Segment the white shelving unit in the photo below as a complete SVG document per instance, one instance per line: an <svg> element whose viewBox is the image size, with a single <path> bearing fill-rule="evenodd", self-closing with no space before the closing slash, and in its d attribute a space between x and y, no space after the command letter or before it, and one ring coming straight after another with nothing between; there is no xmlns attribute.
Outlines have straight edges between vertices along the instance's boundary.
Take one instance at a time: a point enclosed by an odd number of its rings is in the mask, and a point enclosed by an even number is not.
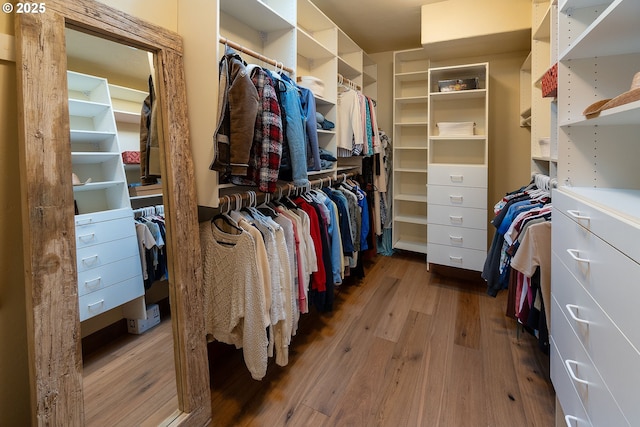
<svg viewBox="0 0 640 427"><path fill-rule="evenodd" d="M109 84L109 91L115 119L119 145L122 152L127 151L140 151L140 138L141 112L143 103L148 94L147 92L117 85ZM127 184L140 183L140 164L136 165L124 164Z"/></svg>
<svg viewBox="0 0 640 427"><path fill-rule="evenodd" d="M424 49L412 49L394 52L394 85L393 94L394 98L393 119L394 123L393 136L393 209L392 242L394 248L427 254L427 167L428 139L428 72L430 62Z"/></svg>
<svg viewBox="0 0 640 427"><path fill-rule="evenodd" d="M108 85L105 79L68 71L70 135L73 171L84 184L73 187L77 211L75 218L77 255L78 289L81 321L105 312L122 305L127 317L145 318L144 290L138 245L122 160L114 114Z"/></svg>
<svg viewBox="0 0 640 427"><path fill-rule="evenodd" d="M640 232L640 170L636 164L640 154L640 102L634 102L604 111L596 118L586 119L582 114L585 108L598 100L612 98L629 90L633 77L640 69L640 28L637 24L640 13L640 3L633 0L611 0L593 1L563 0L558 6L559 89L557 111L558 157L558 178L560 186L553 194L554 207L552 235L551 332L551 376L562 412L573 426L640 425L640 408L635 397L640 390L640 337L637 326L637 309L630 307L637 296L636 278L640 272L640 247L637 243Z"/></svg>
<svg viewBox="0 0 640 427"><path fill-rule="evenodd" d="M429 263L444 265L479 271L483 268L487 247L487 212L488 160L488 131L489 67L487 62L467 65L433 68L429 69L428 181L427 250ZM438 82L444 80L477 78L478 87L474 89L446 92L439 92ZM472 122L474 126L472 134L441 135L437 124L443 122Z"/></svg>
<svg viewBox="0 0 640 427"><path fill-rule="evenodd" d="M557 61L557 45L551 41L556 40L557 26L557 0L534 0L532 6L532 47L530 71L531 81L529 86L531 91L531 172L547 175L553 178L557 177L557 135L553 132L555 128L557 105L555 99L542 97L542 77Z"/></svg>
<svg viewBox="0 0 640 427"><path fill-rule="evenodd" d="M218 37L223 37L293 69L295 74L292 78L311 76L318 78L324 83L324 95L315 97L317 110L338 127L337 102L338 73L361 86L365 94L374 98L377 96L377 66L356 43L330 19L310 0L222 0L206 7L216 19L211 19L211 25L216 28ZM196 161L195 172L199 183L207 182L205 195L202 187L198 189L199 205L215 207L219 197L237 191L237 186L230 184L220 184L209 169L210 158L205 162ZM333 168L321 171L309 172L309 179L329 177L336 179L341 173L361 168L361 158L340 158ZM318 130L319 146L333 153L337 154L337 132L333 130ZM195 40L207 40L213 37L205 24L198 27L181 28L180 32L185 37ZM205 117L193 116L193 128L197 130L193 137L210 139L212 130L202 122ZM185 71L190 81L204 81L211 76L189 67L193 62L185 56ZM201 18L203 11L198 9L201 5L184 2L180 7L182 15ZM199 105L210 105L215 112L216 106L203 98L211 95L207 93L189 94L190 104ZM216 53L216 63L224 51L224 45L219 44L211 51ZM248 62L260 63L260 61L240 52L241 56ZM203 152L195 156L211 157L212 153ZM276 66L263 64L274 71Z"/></svg>

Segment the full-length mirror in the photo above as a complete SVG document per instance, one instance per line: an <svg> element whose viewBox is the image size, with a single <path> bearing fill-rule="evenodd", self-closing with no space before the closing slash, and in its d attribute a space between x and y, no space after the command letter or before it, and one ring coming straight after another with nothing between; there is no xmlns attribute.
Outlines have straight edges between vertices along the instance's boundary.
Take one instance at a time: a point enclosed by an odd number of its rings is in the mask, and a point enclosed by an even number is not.
<svg viewBox="0 0 640 427"><path fill-rule="evenodd" d="M46 14L16 16L18 89L22 94L19 107L20 117L21 184L23 197L25 257L30 366L34 425L83 425L96 408L89 395L93 393L102 397L102 406L110 405L102 392L96 392L86 375L99 370L113 393L116 385L123 386L122 393L132 393L125 380L116 380L121 370L83 366L83 352L87 353L88 339L118 318L143 319L152 301L165 305L171 326L163 326L169 335L162 345L174 346L165 366L153 357L138 368L165 374L134 386L143 390L163 380L170 385L162 410L153 410L157 417L140 420L134 424L204 425L210 417L207 360L200 301L201 275L194 182L186 109L181 40L175 34L93 1L55 1L47 2ZM82 248L95 240L98 233L88 228L78 231L79 219L95 223L100 215L123 209L131 214L132 205L128 185L138 173L122 167L120 139L127 143L126 109L110 92L141 95L149 81L128 80L125 76L133 67L133 63L119 64L130 69L122 72L91 69L77 48L86 37L108 40L134 52L145 53L156 97L159 143L155 148L161 177L162 201L167 239L164 246L169 280L155 284L155 296L145 281L133 280L112 304L107 296L98 296L95 301L84 301L83 297L106 282L109 272L85 274L95 260L95 253L82 253ZM89 83L103 85L110 96L94 103L108 105L108 114L88 117L78 110L76 100L87 96ZM105 116L115 123L114 109L121 115L122 126L105 125ZM102 50L103 57L123 62L117 54ZM132 260L140 261L145 255L132 253ZM156 200L140 203L157 207ZM111 249L118 254L123 249L119 246ZM119 227L108 236L122 232ZM131 135L139 135L139 131L131 129Z"/></svg>
<svg viewBox="0 0 640 427"><path fill-rule="evenodd" d="M170 307L165 242L171 238L166 232L160 166L157 148L162 140L153 85L156 80L153 53L67 28L65 35L67 56L70 138L73 174L69 182L74 191L76 253L78 273L78 296L81 326L83 373L83 400L86 426L119 425L155 425L168 418L178 409Z"/></svg>

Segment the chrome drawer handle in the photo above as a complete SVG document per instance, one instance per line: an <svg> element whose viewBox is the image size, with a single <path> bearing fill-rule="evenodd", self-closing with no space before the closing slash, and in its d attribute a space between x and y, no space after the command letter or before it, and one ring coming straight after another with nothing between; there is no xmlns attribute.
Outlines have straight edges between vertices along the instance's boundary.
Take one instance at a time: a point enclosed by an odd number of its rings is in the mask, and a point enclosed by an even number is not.
<svg viewBox="0 0 640 427"><path fill-rule="evenodd" d="M565 422L567 426L568 427L573 427L572 421L575 421L575 426L578 426L579 420L577 417L570 415L565 415Z"/></svg>
<svg viewBox="0 0 640 427"><path fill-rule="evenodd" d="M78 236L78 239L81 241L86 243L87 242L94 240L95 237L95 233L89 233L91 234L87 234Z"/></svg>
<svg viewBox="0 0 640 427"><path fill-rule="evenodd" d="M575 249L567 249L567 253L577 262L589 264L590 262L590 260L588 259L579 257L579 250Z"/></svg>
<svg viewBox="0 0 640 427"><path fill-rule="evenodd" d="M450 256L449 255L450 261L455 262L462 263L463 259L462 257Z"/></svg>
<svg viewBox="0 0 640 427"><path fill-rule="evenodd" d="M453 203L462 203L463 201L463 196L461 195L450 195L450 201Z"/></svg>
<svg viewBox="0 0 640 427"><path fill-rule="evenodd" d="M98 306L102 306L104 303L104 299L102 299L94 303L88 304L87 305L88 310L92 310L94 307Z"/></svg>
<svg viewBox="0 0 640 427"><path fill-rule="evenodd" d="M574 371L572 367L572 365L580 365L577 361L569 359L567 359L566 361L565 359L565 364L571 378L575 381L584 384L588 385L590 383L589 382L578 377L577 376Z"/></svg>
<svg viewBox="0 0 640 427"><path fill-rule="evenodd" d="M456 182L460 183L463 182L463 175L450 175L450 178L451 182Z"/></svg>
<svg viewBox="0 0 640 427"><path fill-rule="evenodd" d="M578 220L581 220L590 221L590 217L589 216L581 215L579 210L567 210L567 213L573 217Z"/></svg>
<svg viewBox="0 0 640 427"><path fill-rule="evenodd" d="M449 217L451 222L454 223L462 223L463 221L463 216L458 216L450 215Z"/></svg>
<svg viewBox="0 0 640 427"><path fill-rule="evenodd" d="M87 266L90 266L96 264L98 260L98 255L93 255L95 256L87 257L82 259L82 263Z"/></svg>
<svg viewBox="0 0 640 427"><path fill-rule="evenodd" d="M574 320L577 322L582 323L588 324L592 323L584 319L579 318L574 312L574 309L576 312L579 308L579 306L571 304L566 304L566 308L569 314L572 318Z"/></svg>
<svg viewBox="0 0 640 427"><path fill-rule="evenodd" d="M97 278L90 280L84 281L85 287L91 288L94 288L98 286L101 282L101 277L97 277Z"/></svg>
<svg viewBox="0 0 640 427"><path fill-rule="evenodd" d="M463 237L461 236L455 236L449 235L450 240L455 242L459 242L462 243L463 241Z"/></svg>

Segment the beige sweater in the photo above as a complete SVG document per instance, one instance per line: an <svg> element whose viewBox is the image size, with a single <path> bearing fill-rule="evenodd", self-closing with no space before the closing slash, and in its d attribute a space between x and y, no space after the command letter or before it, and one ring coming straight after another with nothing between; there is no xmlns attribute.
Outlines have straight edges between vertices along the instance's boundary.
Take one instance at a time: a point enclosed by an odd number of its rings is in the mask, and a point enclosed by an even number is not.
<svg viewBox="0 0 640 427"><path fill-rule="evenodd" d="M245 363L253 378L257 380L262 379L266 373L268 340L266 331L269 324L265 322L264 309L266 305L265 289L259 279L254 241L252 237L246 232L236 235L224 233L208 220L200 224L200 236L202 251L204 278L204 307L207 335L209 340L213 339L242 348Z"/></svg>

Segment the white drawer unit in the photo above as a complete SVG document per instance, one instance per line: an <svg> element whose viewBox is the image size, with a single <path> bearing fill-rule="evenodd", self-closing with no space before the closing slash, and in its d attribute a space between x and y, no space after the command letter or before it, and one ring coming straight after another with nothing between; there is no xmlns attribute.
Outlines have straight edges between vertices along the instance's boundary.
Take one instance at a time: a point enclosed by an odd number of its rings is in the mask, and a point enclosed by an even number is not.
<svg viewBox="0 0 640 427"><path fill-rule="evenodd" d="M567 427L590 427L592 426L574 383L571 378L566 366L563 362L554 340L553 337L550 337L550 350L551 354L550 371L556 393L564 412L564 420Z"/></svg>
<svg viewBox="0 0 640 427"><path fill-rule="evenodd" d="M552 363L560 363L565 366L567 372L590 419L594 426L630 426L610 392L596 367L572 330L561 308L556 299L552 297L551 311L552 327L551 334L558 351L553 357L560 357ZM555 385L556 378L552 376L552 380ZM556 374L563 375L561 371Z"/></svg>
<svg viewBox="0 0 640 427"><path fill-rule="evenodd" d="M479 271L483 268L486 256L486 250L478 250L437 244L435 243L428 243L427 249L428 253L427 258L428 262L431 263L460 268Z"/></svg>
<svg viewBox="0 0 640 427"><path fill-rule="evenodd" d="M116 307L144 295L144 287L140 257L133 215L130 203L115 118L107 79L69 71L67 75L69 102L71 155L74 173L83 184L73 186L76 213L75 220L75 234L80 310L81 321Z"/></svg>
<svg viewBox="0 0 640 427"><path fill-rule="evenodd" d="M110 264L125 258L139 256L139 251L136 236L131 236L124 239L108 242L104 244L82 248L77 250L77 263L78 273Z"/></svg>
<svg viewBox="0 0 640 427"><path fill-rule="evenodd" d="M461 227L456 227L433 224L429 224L427 232L431 243L456 247L463 248L473 249L485 252L487 239L486 229L477 229Z"/></svg>
<svg viewBox="0 0 640 427"><path fill-rule="evenodd" d="M433 204L429 204L427 208L427 215L430 224L448 225L454 227L461 227L481 229L485 227L488 221L487 217L487 213L485 209L475 208L470 208L455 206L448 206Z"/></svg>
<svg viewBox="0 0 640 427"><path fill-rule="evenodd" d="M458 186L484 188L486 189L488 185L488 175L486 166L461 165L453 164L441 165L435 164L429 166L429 183L436 185Z"/></svg>
<svg viewBox="0 0 640 427"><path fill-rule="evenodd" d="M578 361L586 375L593 375L586 385L573 378L577 390L587 389L580 397L593 426L624 425L640 425L640 406L636 403L640 388L640 333L638 329L637 300L640 293L640 264L620 247L623 235L627 236L622 246L629 247L640 231L640 225L598 205L597 200L584 200L570 189L553 192L554 205L552 235L552 292L551 333L565 364L567 359ZM591 365L596 374L589 374ZM557 378L552 377L555 386Z"/></svg>
<svg viewBox="0 0 640 427"><path fill-rule="evenodd" d="M81 296L110 286L121 281L141 276L141 266L139 257L133 256L91 269L83 271L78 273L78 294Z"/></svg>
<svg viewBox="0 0 640 427"><path fill-rule="evenodd" d="M76 225L76 246L78 249L91 246L98 245L111 241L122 239L130 236L135 235L135 225L132 220L132 215L127 218L122 218L84 225Z"/></svg>
<svg viewBox="0 0 640 427"><path fill-rule="evenodd" d="M457 207L463 207L483 209L487 209L487 192L486 188L461 187L456 187L436 185L429 184L427 192L427 204L434 204ZM484 216L486 220L486 214Z"/></svg>
<svg viewBox="0 0 640 427"><path fill-rule="evenodd" d="M133 278L115 284L106 288L101 289L79 297L80 322L117 307L144 295L144 287L139 286L139 282L138 278Z"/></svg>

